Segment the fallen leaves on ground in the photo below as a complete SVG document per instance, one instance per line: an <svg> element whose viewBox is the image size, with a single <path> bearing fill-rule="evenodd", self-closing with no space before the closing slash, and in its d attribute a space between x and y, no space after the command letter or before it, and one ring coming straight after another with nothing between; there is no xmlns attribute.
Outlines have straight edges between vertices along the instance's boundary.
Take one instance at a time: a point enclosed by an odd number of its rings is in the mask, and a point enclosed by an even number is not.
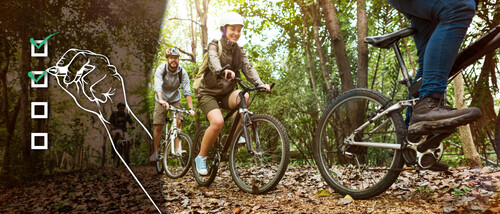
<svg viewBox="0 0 500 214"><path fill-rule="evenodd" d="M85 212L123 212L146 213L157 212L155 208L128 171L126 168L115 168L97 169L84 172L63 173L45 177L35 182L22 186L6 189L4 188L0 189L0 213L8 213L31 212L43 213L74 212L80 213ZM161 193L161 183L154 167L132 167L133 171L155 202L159 205L163 200Z"/></svg>
<svg viewBox="0 0 500 214"><path fill-rule="evenodd" d="M492 168L470 169L462 167L452 168L447 173L441 172L407 170L402 172L395 184L383 194L368 200L355 200L348 196L344 197L338 194L325 183L315 166L290 166L275 190L263 195L256 195L245 193L239 190L232 180L230 173L226 167L221 168L213 184L208 187L199 187L193 178L191 170L184 178L171 179L164 175L159 176L153 167L136 167L132 168L147 190L162 210L177 213L340 213L441 213L456 212L479 213L500 213L500 171ZM153 213L157 211L124 167L91 170L79 173L65 173L46 177L36 182L13 188L0 188L0 213L25 212L51 213L64 212L115 212L138 213Z"/></svg>
<svg viewBox="0 0 500 214"><path fill-rule="evenodd" d="M253 195L240 191L233 181L227 167L220 168L213 184L208 187L201 187L195 182L191 171L183 178L171 179L163 175L162 180L163 193L166 201L164 205L170 211L176 213L287 213L412 213L431 213L466 212L470 213L497 212L500 202L500 195L496 195L500 187L500 172L495 169L486 167L481 169L451 168L449 172L436 172L425 170L418 171L414 170L403 171L398 179L388 191L370 200L355 200L348 196L343 197L328 186L314 166L289 166L285 176L275 190L263 195Z"/></svg>

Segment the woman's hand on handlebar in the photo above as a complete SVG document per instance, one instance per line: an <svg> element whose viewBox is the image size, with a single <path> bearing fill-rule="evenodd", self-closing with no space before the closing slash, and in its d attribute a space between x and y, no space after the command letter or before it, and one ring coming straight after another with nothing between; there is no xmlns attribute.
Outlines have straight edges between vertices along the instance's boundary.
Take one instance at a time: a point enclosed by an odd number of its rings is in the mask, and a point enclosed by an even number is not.
<svg viewBox="0 0 500 214"><path fill-rule="evenodd" d="M264 91L266 92L270 92L271 88L269 84L265 84L260 86L261 87L266 90Z"/></svg>
<svg viewBox="0 0 500 214"><path fill-rule="evenodd" d="M230 81L235 78L235 73L232 71L228 69L227 69L223 71L222 74L223 78L227 80L228 81Z"/></svg>

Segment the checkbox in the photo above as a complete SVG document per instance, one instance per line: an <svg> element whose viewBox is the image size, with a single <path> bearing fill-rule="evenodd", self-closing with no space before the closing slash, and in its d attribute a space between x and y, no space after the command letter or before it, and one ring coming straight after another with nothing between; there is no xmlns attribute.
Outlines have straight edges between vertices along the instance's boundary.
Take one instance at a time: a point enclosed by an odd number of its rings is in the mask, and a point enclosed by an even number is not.
<svg viewBox="0 0 500 214"><path fill-rule="evenodd" d="M31 102L31 118L34 119L48 119L48 102Z"/></svg>
<svg viewBox="0 0 500 214"><path fill-rule="evenodd" d="M48 57L48 41L46 41L42 46L40 49L36 48L32 43L31 45L31 57ZM37 45L38 45L44 41L45 40L34 40Z"/></svg>
<svg viewBox="0 0 500 214"><path fill-rule="evenodd" d="M48 148L48 133L31 133L31 149L34 150L47 150ZM40 146L40 142L42 142L41 144Z"/></svg>
<svg viewBox="0 0 500 214"><path fill-rule="evenodd" d="M31 82L31 87L34 88L48 88L48 77L49 75L45 74L47 75L43 75L40 80L37 81L39 82L34 82L36 81L30 78ZM40 75L42 75L44 71L31 71L31 72L36 80Z"/></svg>

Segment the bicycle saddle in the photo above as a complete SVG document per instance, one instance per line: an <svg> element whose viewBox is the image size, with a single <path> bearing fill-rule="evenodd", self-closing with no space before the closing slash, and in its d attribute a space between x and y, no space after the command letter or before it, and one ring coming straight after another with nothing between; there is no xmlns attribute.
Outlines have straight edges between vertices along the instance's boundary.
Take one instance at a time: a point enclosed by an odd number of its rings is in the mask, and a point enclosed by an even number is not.
<svg viewBox="0 0 500 214"><path fill-rule="evenodd" d="M412 28L404 28L402 29L388 34L377 36L365 37L364 42L372 45L376 47L387 49L387 48L391 48L392 44L402 38L412 35L416 33L416 29Z"/></svg>

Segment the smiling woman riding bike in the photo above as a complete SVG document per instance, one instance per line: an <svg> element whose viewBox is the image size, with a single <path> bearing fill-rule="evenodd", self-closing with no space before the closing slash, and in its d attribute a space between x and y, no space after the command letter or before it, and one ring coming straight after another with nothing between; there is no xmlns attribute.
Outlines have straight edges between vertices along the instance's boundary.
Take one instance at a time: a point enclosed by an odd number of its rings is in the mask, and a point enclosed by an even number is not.
<svg viewBox="0 0 500 214"><path fill-rule="evenodd" d="M220 108L228 110L235 108L240 101L238 94L241 90L234 90L237 84L229 81L236 77L240 77L240 68L250 82L257 85L265 88L267 92L270 91L270 86L261 81L257 72L250 63L245 53L237 43L241 35L241 30L243 26L243 18L238 13L230 12L221 17L220 22L220 29L222 33L220 41L214 40L208 44L208 69L205 73L200 85L197 95L199 102L199 107L209 120L210 124L203 137L199 154L195 159L197 172L201 175L208 175L206 164L206 157L210 148L214 143L223 127L224 121ZM222 71L221 74L224 78L218 77L217 71L221 69L226 64L230 65L229 69ZM223 47L219 58L219 47ZM248 94L245 94L245 98L248 102Z"/></svg>

